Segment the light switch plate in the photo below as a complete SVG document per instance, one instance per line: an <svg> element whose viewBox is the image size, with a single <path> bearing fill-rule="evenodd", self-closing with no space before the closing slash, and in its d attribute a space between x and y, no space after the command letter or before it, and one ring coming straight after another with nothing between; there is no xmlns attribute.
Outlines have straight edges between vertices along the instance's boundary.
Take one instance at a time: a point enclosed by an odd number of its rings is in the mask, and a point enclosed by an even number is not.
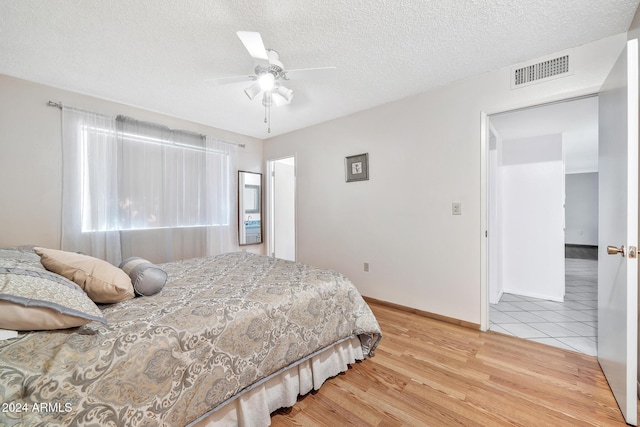
<svg viewBox="0 0 640 427"><path fill-rule="evenodd" d="M452 205L452 215L462 215L462 206L461 202L453 202Z"/></svg>

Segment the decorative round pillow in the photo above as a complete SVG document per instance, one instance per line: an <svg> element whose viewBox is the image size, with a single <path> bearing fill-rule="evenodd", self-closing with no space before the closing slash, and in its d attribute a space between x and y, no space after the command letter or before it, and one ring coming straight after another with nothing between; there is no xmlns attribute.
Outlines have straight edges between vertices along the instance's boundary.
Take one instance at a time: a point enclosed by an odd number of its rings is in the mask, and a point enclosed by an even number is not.
<svg viewBox="0 0 640 427"><path fill-rule="evenodd" d="M119 267L128 274L131 279L135 293L141 296L151 296L161 291L165 284L168 278L167 273L159 267L145 259L138 257L130 257L122 262Z"/></svg>

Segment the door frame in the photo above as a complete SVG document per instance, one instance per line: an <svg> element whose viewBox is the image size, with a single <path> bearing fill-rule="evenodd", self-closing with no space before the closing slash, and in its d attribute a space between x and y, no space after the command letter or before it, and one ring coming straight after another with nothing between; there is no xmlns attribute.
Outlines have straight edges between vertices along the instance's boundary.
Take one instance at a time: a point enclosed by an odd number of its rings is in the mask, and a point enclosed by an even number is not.
<svg viewBox="0 0 640 427"><path fill-rule="evenodd" d="M265 170L266 174L265 186L266 196L265 200L266 204L266 229L265 234L266 252L267 256L275 257L275 225L274 186L273 182L275 170L275 163L282 160L292 158L294 159L294 179L297 179L297 157L295 153L294 154L286 155L266 160ZM297 252L298 248L297 239L298 241L297 224L297 182L294 186L294 217L295 229L294 254L297 261L298 256Z"/></svg>
<svg viewBox="0 0 640 427"><path fill-rule="evenodd" d="M555 104L573 101L591 97L598 96L598 92L590 92L592 93L581 94L573 96L569 96L546 102L530 103L517 107L489 112L486 110L480 110L480 159L481 163L480 168L480 179L481 193L480 208L481 236L480 259L481 263L480 268L481 277L480 278L480 330L485 331L489 330L489 241L490 241L489 234L491 231L489 228L489 192L490 190L488 181L489 167L489 150L490 146L489 141L491 129L490 116L505 113L537 108Z"/></svg>

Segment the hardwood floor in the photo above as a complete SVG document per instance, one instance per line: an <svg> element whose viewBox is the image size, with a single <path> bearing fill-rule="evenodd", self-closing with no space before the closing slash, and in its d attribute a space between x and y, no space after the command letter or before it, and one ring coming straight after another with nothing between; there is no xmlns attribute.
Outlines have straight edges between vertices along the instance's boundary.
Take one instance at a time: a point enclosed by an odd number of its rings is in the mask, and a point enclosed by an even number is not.
<svg viewBox="0 0 640 427"><path fill-rule="evenodd" d="M494 426L619 426L626 425L595 357L585 355L493 332L482 332L401 311L374 303L369 303L383 330L383 338L373 358L354 364L347 372L329 380L317 391L300 398L293 408L280 409L272 414L273 426Z"/></svg>

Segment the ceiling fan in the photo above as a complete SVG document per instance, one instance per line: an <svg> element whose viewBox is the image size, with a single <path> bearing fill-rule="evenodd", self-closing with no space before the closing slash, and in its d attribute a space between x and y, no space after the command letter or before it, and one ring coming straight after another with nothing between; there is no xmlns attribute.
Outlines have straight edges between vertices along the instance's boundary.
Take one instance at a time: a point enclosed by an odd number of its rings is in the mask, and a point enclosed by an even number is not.
<svg viewBox="0 0 640 427"><path fill-rule="evenodd" d="M253 83L243 90L251 101L262 93L262 103L265 108L265 121L268 125L268 131L270 134L270 109L273 105L280 106L289 104L293 98L293 90L285 86L282 82L313 72L317 74L335 70L335 67L324 67L286 70L276 50L265 48L261 35L257 32L247 31L238 31L237 35L247 50L249 54L256 62L254 75L229 77L213 80L218 84L236 83L248 80Z"/></svg>

